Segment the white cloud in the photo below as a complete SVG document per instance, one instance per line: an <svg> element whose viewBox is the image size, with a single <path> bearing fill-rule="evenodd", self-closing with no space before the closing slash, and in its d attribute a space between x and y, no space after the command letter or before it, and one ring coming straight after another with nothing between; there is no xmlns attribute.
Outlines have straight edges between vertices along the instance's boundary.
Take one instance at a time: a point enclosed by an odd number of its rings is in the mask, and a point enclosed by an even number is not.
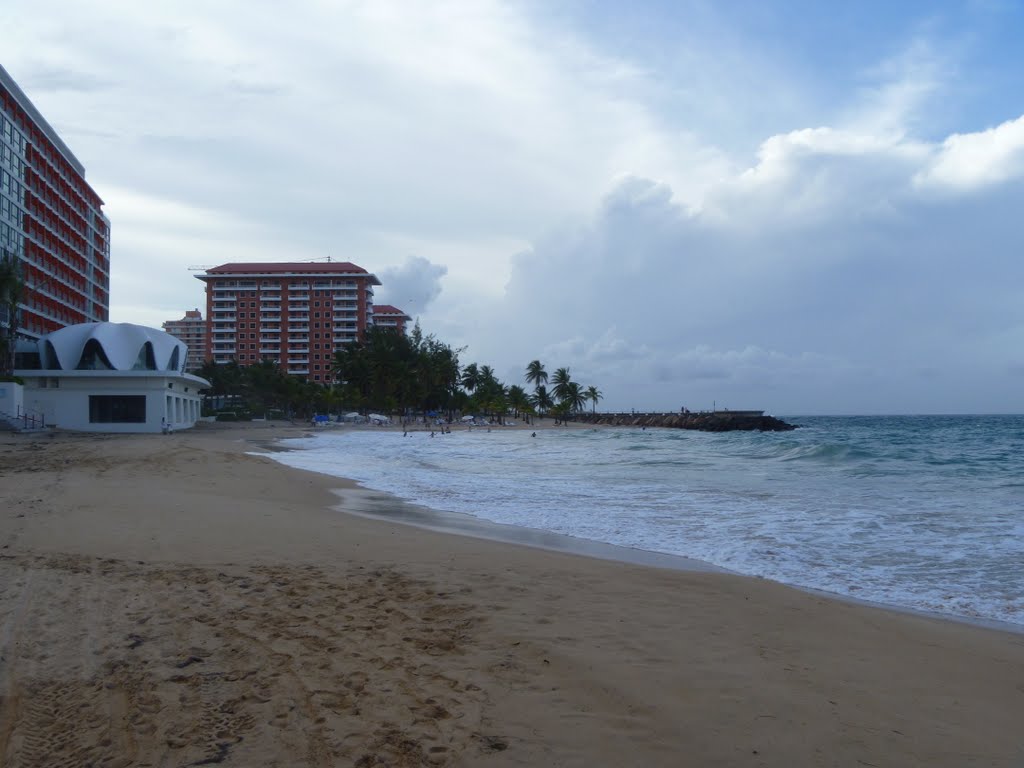
<svg viewBox="0 0 1024 768"><path fill-rule="evenodd" d="M382 287L376 290L379 303L386 303L396 306L414 318L423 313L440 294L442 289L441 281L448 271L447 267L432 263L423 257L410 257L401 266L382 270L378 276L382 282Z"/></svg>
<svg viewBox="0 0 1024 768"><path fill-rule="evenodd" d="M945 139L930 163L916 175L915 181L922 189L933 188L955 191L967 191L1024 177L1024 115L984 131L964 134L955 134Z"/></svg>
<svg viewBox="0 0 1024 768"><path fill-rule="evenodd" d="M459 0L425 4L361 0L343 3L296 2L283 23L279 6L270 2L66 3L44 15L28 0L13 0L3 62L86 165L113 222L113 318L156 324L202 302L202 287L186 267L235 260L303 260L328 256L356 262L383 277L378 299L423 317L423 327L514 380L536 356L604 389L606 407L703 407L712 402L780 410L882 410L1015 409L1008 371L1021 363L1006 346L1019 336L1019 208L1024 196L1024 117L978 132L959 115L941 115L958 133L936 136L950 72L945 41L930 40L926 24L879 64L850 51L851 71L836 73L797 67L770 41L756 40L705 3L675 6L681 38L668 33L647 51L588 37L585 28L552 22L549 5ZM973 379L984 379L984 397L970 398Z"/></svg>

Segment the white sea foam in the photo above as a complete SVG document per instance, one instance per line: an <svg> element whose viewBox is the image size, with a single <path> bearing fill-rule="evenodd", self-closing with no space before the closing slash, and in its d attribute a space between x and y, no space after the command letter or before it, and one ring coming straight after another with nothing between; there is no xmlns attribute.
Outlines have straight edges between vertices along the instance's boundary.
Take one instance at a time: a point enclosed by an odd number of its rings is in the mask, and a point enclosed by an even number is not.
<svg viewBox="0 0 1024 768"><path fill-rule="evenodd" d="M301 450L274 454L273 458L294 466L348 478L427 507L634 548L690 557L743 573L901 607L1024 624L1024 487L1014 480L1024 475L1019 417L993 420L891 417L887 419L804 419L805 428L793 433L709 434L668 430L543 430L536 439L521 431L459 431L439 437L382 431L332 432L288 443Z"/></svg>

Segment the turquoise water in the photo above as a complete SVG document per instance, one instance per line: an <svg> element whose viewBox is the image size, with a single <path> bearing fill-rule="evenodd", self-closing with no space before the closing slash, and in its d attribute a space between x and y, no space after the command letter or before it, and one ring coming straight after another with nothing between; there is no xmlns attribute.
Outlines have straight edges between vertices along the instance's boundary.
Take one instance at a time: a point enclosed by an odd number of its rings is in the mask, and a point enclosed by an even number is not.
<svg viewBox="0 0 1024 768"><path fill-rule="evenodd" d="M789 433L702 433L676 430L611 428L530 432L474 429L431 438L426 434L368 430L331 432L288 443L302 449L273 456L290 465L345 477L432 508L629 547L690 557L746 574L895 606L1024 625L1024 416L911 416L907 417L785 417L802 428Z"/></svg>

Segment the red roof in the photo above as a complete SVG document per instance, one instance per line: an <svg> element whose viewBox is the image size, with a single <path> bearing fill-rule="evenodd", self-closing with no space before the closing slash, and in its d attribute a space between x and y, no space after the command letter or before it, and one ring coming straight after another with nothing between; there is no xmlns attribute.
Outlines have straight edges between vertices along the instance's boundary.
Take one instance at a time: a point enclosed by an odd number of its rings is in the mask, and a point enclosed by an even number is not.
<svg viewBox="0 0 1024 768"><path fill-rule="evenodd" d="M207 270L207 274L245 274L262 273L266 274L289 273L350 273L368 274L365 269L349 262L288 262L282 263L269 262L265 263L228 263Z"/></svg>
<svg viewBox="0 0 1024 768"><path fill-rule="evenodd" d="M411 320L411 317L398 308L391 305L374 304L373 311L374 316L395 316L403 318L407 320Z"/></svg>

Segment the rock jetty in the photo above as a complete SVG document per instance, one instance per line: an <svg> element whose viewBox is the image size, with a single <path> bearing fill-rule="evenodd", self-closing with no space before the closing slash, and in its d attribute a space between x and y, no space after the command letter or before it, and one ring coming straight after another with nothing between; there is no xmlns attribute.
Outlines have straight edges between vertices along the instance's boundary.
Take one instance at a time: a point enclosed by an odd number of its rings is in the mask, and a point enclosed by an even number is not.
<svg viewBox="0 0 1024 768"><path fill-rule="evenodd" d="M739 431L790 431L797 427L775 417L764 415L763 411L713 411L692 413L603 413L594 414L582 413L576 414L575 419L581 422L617 426L677 428L712 432Z"/></svg>

